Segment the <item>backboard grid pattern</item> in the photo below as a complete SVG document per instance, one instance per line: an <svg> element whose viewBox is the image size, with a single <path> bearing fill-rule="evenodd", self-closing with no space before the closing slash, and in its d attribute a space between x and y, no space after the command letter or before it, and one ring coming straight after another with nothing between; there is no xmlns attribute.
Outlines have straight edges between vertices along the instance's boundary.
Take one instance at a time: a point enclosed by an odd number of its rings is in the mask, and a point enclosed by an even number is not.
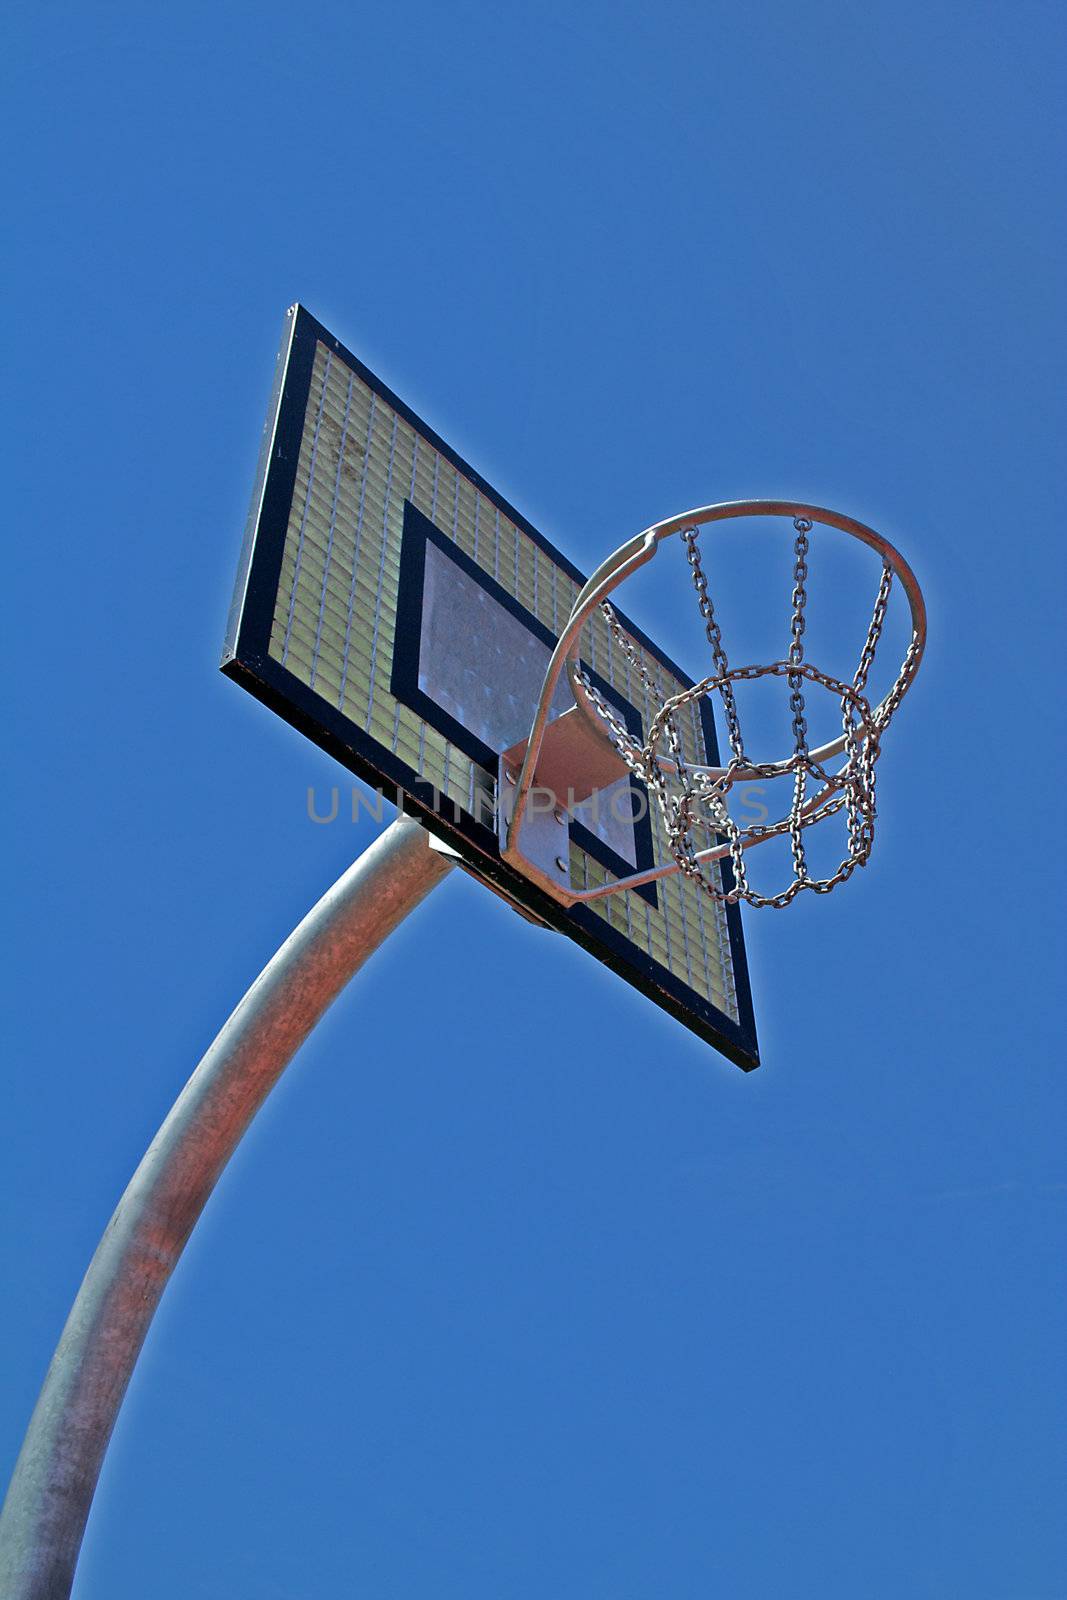
<svg viewBox="0 0 1067 1600"><path fill-rule="evenodd" d="M269 655L467 812L476 814L476 790L491 802L492 777L390 692L396 627L404 501L409 500L451 540L556 634L578 594L576 581L330 348L317 342L270 636ZM658 883L658 909L631 892L589 903L591 910L736 1023L740 1014L725 909L679 875ZM600 616L592 618L583 635L582 657L639 711L646 727L656 708ZM572 843L571 880L581 888L607 881L608 870ZM691 704L682 731L686 755L692 762L706 759L697 708ZM636 654L668 694L685 685L633 639ZM661 823L654 807L651 822L657 859L669 859Z"/></svg>

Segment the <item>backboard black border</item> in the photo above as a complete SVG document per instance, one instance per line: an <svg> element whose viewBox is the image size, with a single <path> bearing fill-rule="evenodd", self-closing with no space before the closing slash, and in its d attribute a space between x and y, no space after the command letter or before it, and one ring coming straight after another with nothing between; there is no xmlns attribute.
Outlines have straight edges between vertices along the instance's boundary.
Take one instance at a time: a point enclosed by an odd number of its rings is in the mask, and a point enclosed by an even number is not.
<svg viewBox="0 0 1067 1600"><path fill-rule="evenodd" d="M589 906L561 907L500 860L495 830L457 807L452 816L436 811L434 787L268 654L270 638L316 346L319 342L335 352L387 405L393 408L580 586L585 576L301 305L290 309L279 355L221 664L225 672L356 775L420 819L455 848L467 867L548 925L568 935L747 1072L760 1064L739 906L726 907L739 1018L737 1024L663 966L638 950ZM685 685L693 681L620 611L622 626ZM718 746L710 704L705 698L700 703L708 761L718 764ZM732 882L728 863L723 865L726 886Z"/></svg>

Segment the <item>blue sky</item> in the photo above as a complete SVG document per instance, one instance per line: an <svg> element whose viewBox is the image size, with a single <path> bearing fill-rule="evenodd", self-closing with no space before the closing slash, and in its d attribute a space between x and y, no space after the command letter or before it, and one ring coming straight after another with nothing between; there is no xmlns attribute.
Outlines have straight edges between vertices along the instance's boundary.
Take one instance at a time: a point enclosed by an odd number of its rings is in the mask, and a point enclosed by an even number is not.
<svg viewBox="0 0 1067 1600"><path fill-rule="evenodd" d="M77 1284L120 1191L191 1068L261 963L375 830L309 825L304 798L339 772L216 670L282 312L298 297L585 568L653 518L708 500L782 494L833 505L884 529L911 557L931 607L931 650L880 766L880 834L872 866L839 895L746 920L764 1067L744 1077L564 941L534 932L468 879L450 878L343 997L271 1099L213 1196L152 1329L105 1466L74 1593L95 1596L549 1600L1061 1599L1067 1592L1061 1440L1064 1408L1062 988L1062 484L1063 24L1057 5L872 4L454 7L16 6L7 54L7 474L9 1038L4 1104L0 1469L6 1476Z"/></svg>

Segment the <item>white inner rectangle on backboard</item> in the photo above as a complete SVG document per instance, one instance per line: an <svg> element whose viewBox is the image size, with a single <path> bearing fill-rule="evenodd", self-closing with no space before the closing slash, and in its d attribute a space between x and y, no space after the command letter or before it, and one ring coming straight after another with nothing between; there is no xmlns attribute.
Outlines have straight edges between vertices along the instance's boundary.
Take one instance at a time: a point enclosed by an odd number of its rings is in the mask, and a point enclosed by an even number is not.
<svg viewBox="0 0 1067 1600"><path fill-rule="evenodd" d="M500 753L527 737L551 655L547 645L434 543L426 541L418 675L419 690L493 751ZM572 816L632 866L638 864L634 830L629 810L630 780L625 777L571 809ZM575 703L565 684L559 684L553 704L555 716Z"/></svg>

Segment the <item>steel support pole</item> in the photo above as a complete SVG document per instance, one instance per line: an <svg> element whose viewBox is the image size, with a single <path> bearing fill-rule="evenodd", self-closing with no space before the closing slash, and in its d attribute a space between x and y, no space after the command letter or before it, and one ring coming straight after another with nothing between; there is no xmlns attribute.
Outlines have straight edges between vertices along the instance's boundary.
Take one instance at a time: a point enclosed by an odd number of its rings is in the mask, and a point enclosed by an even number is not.
<svg viewBox="0 0 1067 1600"><path fill-rule="evenodd" d="M103 1459L132 1371L162 1292L217 1180L253 1117L307 1035L365 960L448 872L453 862L430 846L428 835L415 821L400 816L360 857L307 915L260 974L202 1059L145 1155L110 1222L85 1276L47 1375L20 1453L0 1521L0 1593L4 1600L65 1600L70 1592L82 1537Z"/></svg>

